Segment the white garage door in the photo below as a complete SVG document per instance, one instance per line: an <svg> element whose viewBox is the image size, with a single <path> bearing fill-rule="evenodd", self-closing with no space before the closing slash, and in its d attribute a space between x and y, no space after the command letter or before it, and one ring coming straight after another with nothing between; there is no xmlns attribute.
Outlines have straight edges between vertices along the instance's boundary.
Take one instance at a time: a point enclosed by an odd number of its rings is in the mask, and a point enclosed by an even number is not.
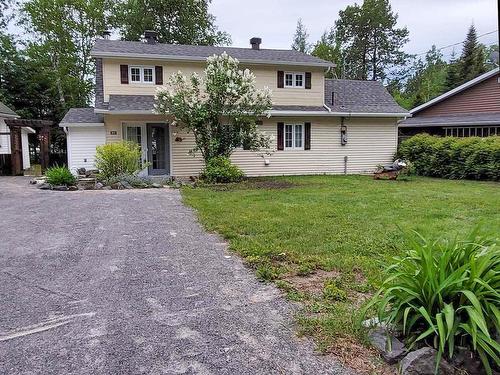
<svg viewBox="0 0 500 375"><path fill-rule="evenodd" d="M68 162L69 168L73 171L79 168L94 169L96 146L101 145L105 143L105 130L103 126L97 127L68 127L68 134L67 138L68 146Z"/></svg>

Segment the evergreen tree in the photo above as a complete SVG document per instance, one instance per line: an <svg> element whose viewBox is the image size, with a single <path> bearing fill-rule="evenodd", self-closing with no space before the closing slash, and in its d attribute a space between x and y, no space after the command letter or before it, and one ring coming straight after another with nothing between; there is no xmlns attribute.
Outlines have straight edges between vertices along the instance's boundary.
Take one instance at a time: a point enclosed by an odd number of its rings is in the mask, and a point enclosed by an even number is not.
<svg viewBox="0 0 500 375"><path fill-rule="evenodd" d="M460 84L475 78L486 71L485 61L486 59L484 47L478 43L477 34L475 27L471 25L467 34L467 36L463 46L462 54L460 58L459 68Z"/></svg>
<svg viewBox="0 0 500 375"><path fill-rule="evenodd" d="M461 80L459 69L459 62L457 58L456 59L455 51L453 51L449 62L447 68L447 73L445 82L444 87L446 92L447 91L451 90L456 87L460 84Z"/></svg>
<svg viewBox="0 0 500 375"><path fill-rule="evenodd" d="M309 35L306 28L305 27L302 22L302 18L297 21L297 25L295 34L293 38L293 42L291 46L292 49L298 51L305 53L309 53L310 49L308 42Z"/></svg>
<svg viewBox="0 0 500 375"><path fill-rule="evenodd" d="M409 33L406 27L402 28L396 28L398 15L394 13L388 0L365 0L361 6L357 4L347 6L345 10L339 12L339 18L335 23L335 33L343 51L343 58L350 63L346 68L347 78L379 80L385 78L389 69L405 66L409 56L402 49L407 42Z"/></svg>

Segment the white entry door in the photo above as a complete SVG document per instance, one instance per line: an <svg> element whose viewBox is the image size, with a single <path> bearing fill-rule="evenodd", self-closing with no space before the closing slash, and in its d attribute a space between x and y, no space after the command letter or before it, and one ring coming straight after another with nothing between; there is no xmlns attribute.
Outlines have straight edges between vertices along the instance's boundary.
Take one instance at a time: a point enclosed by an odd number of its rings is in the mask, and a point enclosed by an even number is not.
<svg viewBox="0 0 500 375"><path fill-rule="evenodd" d="M146 129L146 125L143 123L123 123L123 139L126 141L133 142L139 144L141 151L141 161L144 166L148 161L147 136ZM139 176L144 176L148 175L148 168L146 167L139 172Z"/></svg>

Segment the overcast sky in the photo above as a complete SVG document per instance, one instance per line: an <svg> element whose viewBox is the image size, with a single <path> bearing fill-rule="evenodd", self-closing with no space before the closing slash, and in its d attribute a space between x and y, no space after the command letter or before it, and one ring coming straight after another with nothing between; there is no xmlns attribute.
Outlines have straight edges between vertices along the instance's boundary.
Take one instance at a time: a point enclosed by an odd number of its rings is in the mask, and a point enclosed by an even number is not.
<svg viewBox="0 0 500 375"><path fill-rule="evenodd" d="M231 34L233 46L244 47L248 46L250 37L257 36L263 39L263 48L290 48L298 17L302 19L310 35L310 43L317 41L325 29L331 28L337 18L339 10L356 1L340 0L212 0L211 11L217 18L219 28ZM498 29L497 0L391 0L393 10L399 14L398 26L407 26L410 32L410 41L405 48L408 53L416 54L427 51L434 44L441 47L462 41L470 24L474 23L479 35ZM498 32L480 38L481 43L488 44L498 43ZM442 51L447 58L451 53L452 47ZM462 49L458 45L456 53Z"/></svg>

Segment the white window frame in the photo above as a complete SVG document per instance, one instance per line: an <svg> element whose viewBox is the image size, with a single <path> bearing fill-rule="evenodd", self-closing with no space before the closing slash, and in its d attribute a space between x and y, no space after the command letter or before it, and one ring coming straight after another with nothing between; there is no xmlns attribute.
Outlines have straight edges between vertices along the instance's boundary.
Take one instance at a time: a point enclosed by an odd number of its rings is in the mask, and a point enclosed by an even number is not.
<svg viewBox="0 0 500 375"><path fill-rule="evenodd" d="M129 66L129 71L130 83L137 84L141 84L154 85L156 81L155 72L155 67L153 66L144 66L133 65ZM139 69L140 73L140 81L136 81L132 80L132 69ZM151 69L152 73L152 81L145 81L144 78L144 70L147 69Z"/></svg>
<svg viewBox="0 0 500 375"><path fill-rule="evenodd" d="M293 88L304 89L305 87L305 72L284 72L284 87L287 88ZM291 73L292 77L292 85L287 85L286 78L287 74L290 75ZM298 75L302 76L302 85L296 85L296 78Z"/></svg>
<svg viewBox="0 0 500 375"><path fill-rule="evenodd" d="M304 150L305 142L305 123L286 123L284 124L283 135L283 142L284 150ZM287 126L292 126L292 147L287 146L286 132ZM296 129L297 125L301 127L301 147L296 147Z"/></svg>

